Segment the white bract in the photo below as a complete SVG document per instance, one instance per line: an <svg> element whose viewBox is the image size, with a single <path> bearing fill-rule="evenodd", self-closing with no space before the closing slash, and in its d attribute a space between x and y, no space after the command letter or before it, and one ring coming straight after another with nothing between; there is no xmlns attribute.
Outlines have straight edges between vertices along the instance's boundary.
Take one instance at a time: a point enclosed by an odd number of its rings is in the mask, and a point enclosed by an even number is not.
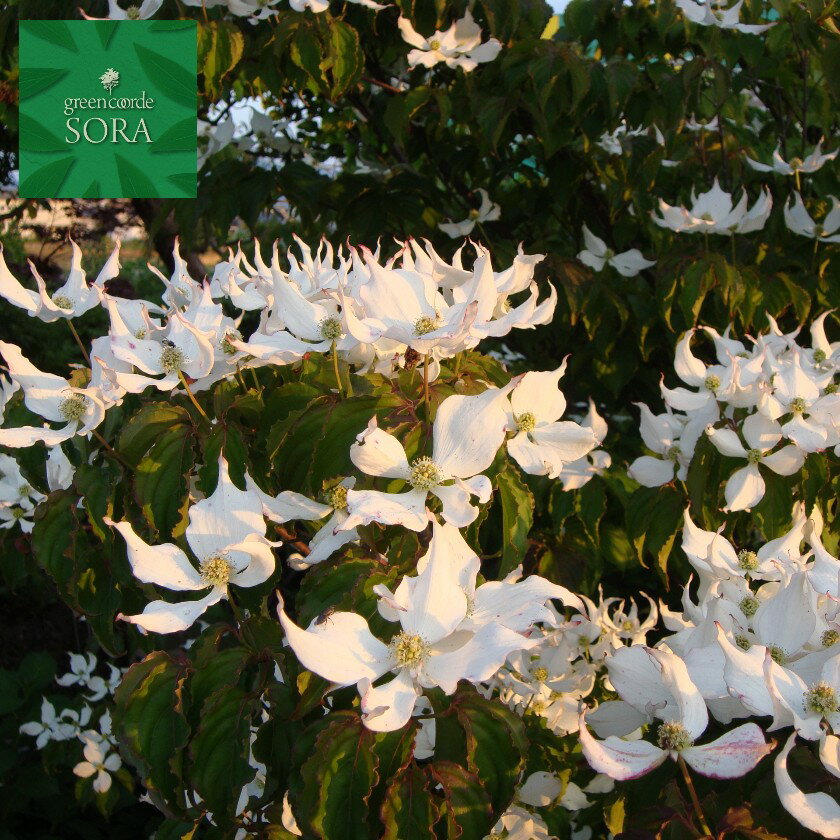
<svg viewBox="0 0 840 840"><path fill-rule="evenodd" d="M110 774L115 772L121 768L122 764L121 758L117 752L109 752L104 747L102 742L86 739L84 749L84 761L77 763L73 769L74 774L82 778L95 777L92 784L94 791L100 794L107 793L112 784L112 779Z"/></svg>
<svg viewBox="0 0 840 840"><path fill-rule="evenodd" d="M799 192L794 192L784 207L784 218L788 229L800 235L822 242L840 243L840 203L835 196L831 196L831 206L821 222L817 222L809 213L805 207Z"/></svg>

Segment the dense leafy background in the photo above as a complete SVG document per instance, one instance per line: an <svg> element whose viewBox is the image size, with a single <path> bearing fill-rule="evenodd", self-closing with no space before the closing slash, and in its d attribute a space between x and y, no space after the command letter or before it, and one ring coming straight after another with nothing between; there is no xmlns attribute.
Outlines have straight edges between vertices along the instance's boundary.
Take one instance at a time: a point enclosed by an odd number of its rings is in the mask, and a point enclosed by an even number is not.
<svg viewBox="0 0 840 840"><path fill-rule="evenodd" d="M440 220L465 218L484 188L501 207L501 218L474 231L503 265L523 246L548 255L538 276L558 287L560 300L553 324L506 342L527 357L523 367L547 368L572 353L563 387L572 404L591 395L609 424L614 468L573 495L497 463L498 492L487 516L467 537L481 546L487 578L501 575L518 563L586 593L633 594L641 589L668 601L687 575L677 536L687 498L711 530L721 524L720 478L729 471L711 447L701 447L686 485L640 490L623 469L641 450L633 401L657 402L660 374L671 369L676 338L698 322L753 333L773 314L787 329L840 302L840 271L834 244L818 247L786 229L781 212L793 180L752 171L743 155L767 161L778 142L787 159L838 133L840 52L834 2L747 2L742 17L753 23L772 13L779 23L762 37L688 25L672 3L573 0L554 33L550 8L537 0L478 0L472 9L483 29L506 45L498 59L470 74L443 69L407 71L396 6L377 13L338 1L322 16L289 11L257 24L165 2L161 17L195 14L199 22L200 113L218 121L218 107L254 95L273 118L295 125L288 149L244 152L230 145L203 164L196 201L138 202L135 209L165 262L176 232L194 256L254 235L289 246L292 234L368 243L427 236L446 254L456 245L436 228ZM301 827L312 837L379 837L428 837L436 819L439 836L481 838L509 800L521 770L580 768L574 739L556 740L534 717L518 718L467 690L436 702L440 750L430 765L410 761L411 731L378 735L363 730L347 696L336 694L334 714L321 715L322 682L303 672L282 646L268 586L241 605L256 612L238 631L223 616L191 651L158 652L132 668L116 699L125 755L170 815L158 837L188 836L203 811L183 794L195 789L220 828L201 828L201 836L228 836L239 787L249 780L247 722L268 704L253 754L269 767L265 836L282 837L278 799L290 785ZM113 802L107 824L85 800L77 818L66 770L52 772L50 755L26 750L16 728L35 714L63 649L97 645L124 664L137 658L139 641L112 620L116 610L134 611L146 601L100 518L116 511L146 524L148 538L182 534L187 472L222 449L266 486L317 494L323 482L349 471L346 447L373 411L399 418L402 397L382 382L339 404L330 393L330 372L314 361L293 377L267 372L246 395L220 384L210 399L223 423L210 435L185 401L148 406L128 399L102 430L137 470L126 480L119 466L85 468L85 444L77 444L75 487L51 497L31 539L5 532L2 595L12 625L29 628L4 644L4 713L2 819L9 837L132 836L158 812L127 797ZM374 583L394 581L411 569L420 548L414 535L393 536L386 568L364 556L340 558L303 576L286 569L279 583L304 622L332 603L372 614ZM649 222L658 197L675 204L709 188L715 176L728 191L771 189L776 207L764 232L731 238L676 235ZM750 837L750 819L788 838L806 835L780 811L766 766L734 786L700 786L708 816L724 829ZM669 768L663 768L585 820L645 836L669 821L681 797ZM77 16L70 3L26 0L0 11L0 116L5 126L0 163L14 165L17 88L15 19ZM657 265L634 278L592 271L577 261L583 223L617 250L637 247ZM54 342L63 325L43 327L1 308L32 359L52 369L80 360L73 345ZM790 480L776 478L754 516L734 522L736 536L775 538L790 524ZM400 0L398 9L426 33L464 13L466 2ZM801 492L833 509L838 460L831 454L812 457ZM811 213L821 215L839 186L833 163L802 183ZM609 154L596 142L624 119L629 127L656 125L666 138L664 147L650 134L622 138L622 154ZM756 132L744 92L753 91L769 109ZM467 376L493 380L501 371L477 354ZM719 132L690 132L684 122L719 117ZM24 271L12 227L4 238L11 265ZM42 453L33 453L26 468L42 490ZM406 373L398 387L411 398L419 384ZM551 829L564 837L566 814L557 809ZM92 336L103 328L91 315L79 325ZM88 619L74 631L65 603ZM165 648L159 639L141 641L144 653ZM46 617L35 627L23 620L34 609ZM106 3L86 2L86 12L105 14ZM211 489L216 478L205 468L198 480ZM282 197L292 214L270 212ZM58 827L45 815L70 812ZM747 802L755 816L728 811ZM673 822L663 836L684 836ZM444 374L435 399L450 387ZM276 664L286 684L272 680Z"/></svg>

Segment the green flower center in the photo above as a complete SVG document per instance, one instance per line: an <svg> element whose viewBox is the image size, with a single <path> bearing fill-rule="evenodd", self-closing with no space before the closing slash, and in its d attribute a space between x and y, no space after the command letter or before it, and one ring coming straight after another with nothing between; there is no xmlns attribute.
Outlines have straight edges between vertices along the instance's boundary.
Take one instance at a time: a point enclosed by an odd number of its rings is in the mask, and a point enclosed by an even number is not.
<svg viewBox="0 0 840 840"><path fill-rule="evenodd" d="M84 417L87 407L87 401L86 397L80 394L75 394L61 401L59 407L59 411L68 422L79 421Z"/></svg>
<svg viewBox="0 0 840 840"><path fill-rule="evenodd" d="M342 335L342 330L340 321L334 317L329 317L324 319L319 323L319 327L321 334L325 340L333 341L339 339Z"/></svg>
<svg viewBox="0 0 840 840"><path fill-rule="evenodd" d="M800 415L804 413L807 408L807 404L804 398L797 397L792 399L789 406L792 413L796 415Z"/></svg>
<svg viewBox="0 0 840 840"><path fill-rule="evenodd" d="M630 632L634 629L634 625L632 621L626 618L621 625L621 629L626 632Z"/></svg>
<svg viewBox="0 0 840 840"><path fill-rule="evenodd" d="M708 390L714 392L721 387L721 381L719 377L715 375L710 375L705 378L704 383L704 387Z"/></svg>
<svg viewBox="0 0 840 840"><path fill-rule="evenodd" d="M175 346L164 345L161 352L160 361L160 366L164 373L180 372L185 359L183 352Z"/></svg>
<svg viewBox="0 0 840 840"><path fill-rule="evenodd" d="M409 483L416 489L428 491L439 485L443 480L443 474L440 469L430 457L422 456L414 461L411 465L411 470L409 478Z"/></svg>
<svg viewBox="0 0 840 840"><path fill-rule="evenodd" d="M756 552L749 550L741 550L738 554L738 564L740 569L747 571L755 571L758 567L759 564Z"/></svg>
<svg viewBox="0 0 840 840"><path fill-rule="evenodd" d="M677 463L682 453L679 445L673 445L667 450L666 455L667 459Z"/></svg>
<svg viewBox="0 0 840 840"><path fill-rule="evenodd" d="M67 296L63 295L57 295L52 298L53 303L57 306L63 309L68 310L73 310L73 303Z"/></svg>
<svg viewBox="0 0 840 840"><path fill-rule="evenodd" d="M612 260L615 255L614 249L607 248L604 253L603 258L607 263Z"/></svg>
<svg viewBox="0 0 840 840"><path fill-rule="evenodd" d="M806 693L804 699L805 708L810 712L818 714L822 717L827 717L837 712L840 708L840 704L837 693L833 687L827 683L823 682L818 682L809 689Z"/></svg>
<svg viewBox="0 0 840 840"><path fill-rule="evenodd" d="M241 341L242 337L241 333L237 330L229 329L221 340L220 343L221 348L225 354L231 356L237 354L237 348L230 343L230 339Z"/></svg>
<svg viewBox="0 0 840 840"><path fill-rule="evenodd" d="M524 432L530 432L536 427L536 416L531 412L524 412L524 413L515 417L518 430Z"/></svg>
<svg viewBox="0 0 840 840"><path fill-rule="evenodd" d="M393 637L389 645L392 656L399 667L413 668L422 665L430 652L430 644L417 634L410 634L403 631Z"/></svg>
<svg viewBox="0 0 840 840"><path fill-rule="evenodd" d="M232 569L229 559L223 554L215 554L205 559L200 566L200 573L202 578L210 585L219 587L226 586L229 581L231 575Z"/></svg>
<svg viewBox="0 0 840 840"><path fill-rule="evenodd" d="M22 519L25 515L25 511L20 507L16 506L11 508L11 512L13 519L18 520Z"/></svg>
<svg viewBox="0 0 840 840"><path fill-rule="evenodd" d="M440 49L441 45L440 40L434 39L429 42L429 46L430 50L436 51Z"/></svg>
<svg viewBox="0 0 840 840"><path fill-rule="evenodd" d="M140 11L139 7L132 5L127 8L126 13L127 18L131 20L140 20Z"/></svg>
<svg viewBox="0 0 840 840"><path fill-rule="evenodd" d="M798 157L793 157L789 162L791 169L796 170L800 169L803 164L803 160Z"/></svg>
<svg viewBox="0 0 840 840"><path fill-rule="evenodd" d="M660 725L657 732L657 741L660 748L666 750L670 750L681 751L689 747L693 744L693 740L687 730L680 723L674 722L665 722Z"/></svg>
<svg viewBox="0 0 840 840"><path fill-rule="evenodd" d="M835 383L830 383L825 387L824 392L826 394L832 394L836 393L838 389L838 385Z"/></svg>
<svg viewBox="0 0 840 840"><path fill-rule="evenodd" d="M701 220L709 222L713 222L714 220L712 215L708 211L700 216Z"/></svg>
<svg viewBox="0 0 840 840"><path fill-rule="evenodd" d="M27 483L23 483L18 489L19 496L27 496L31 494L32 489Z"/></svg>
<svg viewBox="0 0 840 840"><path fill-rule="evenodd" d="M146 338L147 332L144 328L139 328L135 333L135 338L142 340Z"/></svg>
<svg viewBox="0 0 840 840"><path fill-rule="evenodd" d="M416 336L422 336L435 331L440 327L440 320L438 316L422 316L414 323L414 331Z"/></svg>
<svg viewBox="0 0 840 840"><path fill-rule="evenodd" d="M474 221L478 219L479 215L479 210L475 209L471 209L469 212L468 217L469 219Z"/></svg>
<svg viewBox="0 0 840 840"><path fill-rule="evenodd" d="M545 681L548 677L548 670L544 667L541 666L533 670L532 675L533 679L539 682Z"/></svg>
<svg viewBox="0 0 840 840"><path fill-rule="evenodd" d="M825 351L821 349L814 350L813 357L814 361L817 365L822 363L827 360L827 355Z"/></svg>
<svg viewBox="0 0 840 840"><path fill-rule="evenodd" d="M762 460L763 454L761 450L752 448L747 451L747 462L750 464L758 464Z"/></svg>
<svg viewBox="0 0 840 840"><path fill-rule="evenodd" d="M735 644L741 649L745 651L750 649L751 645L749 638L743 635L735 635Z"/></svg>
<svg viewBox="0 0 840 840"><path fill-rule="evenodd" d="M768 647L772 660L782 666L787 660L787 652L782 648L776 645L772 645Z"/></svg>
<svg viewBox="0 0 840 840"><path fill-rule="evenodd" d="M829 648L836 644L840 641L840 632L833 629L829 629L824 632L821 637L821 642L824 648Z"/></svg>
<svg viewBox="0 0 840 840"><path fill-rule="evenodd" d="M347 487L339 484L328 490L325 494L326 503L335 510L345 510L347 507Z"/></svg>
<svg viewBox="0 0 840 840"><path fill-rule="evenodd" d="M755 615L760 605L759 600L755 597L751 595L744 597L740 602L739 606L744 615L748 617L751 617Z"/></svg>

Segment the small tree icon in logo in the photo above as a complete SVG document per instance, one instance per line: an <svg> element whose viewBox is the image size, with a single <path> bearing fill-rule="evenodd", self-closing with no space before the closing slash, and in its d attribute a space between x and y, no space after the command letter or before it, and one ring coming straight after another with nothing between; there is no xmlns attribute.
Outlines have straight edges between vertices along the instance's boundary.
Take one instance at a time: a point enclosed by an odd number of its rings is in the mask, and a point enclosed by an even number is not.
<svg viewBox="0 0 840 840"><path fill-rule="evenodd" d="M110 94L115 86L119 84L120 77L119 72L112 68L108 68L104 74L100 77L100 81L103 86L108 92Z"/></svg>

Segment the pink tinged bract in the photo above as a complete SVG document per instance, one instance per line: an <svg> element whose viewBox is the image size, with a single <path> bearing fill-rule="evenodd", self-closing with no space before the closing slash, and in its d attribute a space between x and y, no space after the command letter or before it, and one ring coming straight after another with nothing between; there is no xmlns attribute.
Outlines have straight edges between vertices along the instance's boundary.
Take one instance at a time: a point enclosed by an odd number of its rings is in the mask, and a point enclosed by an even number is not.
<svg viewBox="0 0 840 840"><path fill-rule="evenodd" d="M626 781L636 779L650 772L664 762L668 756L668 752L646 741L627 741L612 735L600 742L589 733L585 719L585 709L579 715L579 735L583 753L592 768L618 781Z"/></svg>
<svg viewBox="0 0 840 840"><path fill-rule="evenodd" d="M692 769L704 776L721 779L741 777L754 768L772 749L772 744L767 743L760 728L755 723L746 723L730 731L708 744L685 748L680 754Z"/></svg>

